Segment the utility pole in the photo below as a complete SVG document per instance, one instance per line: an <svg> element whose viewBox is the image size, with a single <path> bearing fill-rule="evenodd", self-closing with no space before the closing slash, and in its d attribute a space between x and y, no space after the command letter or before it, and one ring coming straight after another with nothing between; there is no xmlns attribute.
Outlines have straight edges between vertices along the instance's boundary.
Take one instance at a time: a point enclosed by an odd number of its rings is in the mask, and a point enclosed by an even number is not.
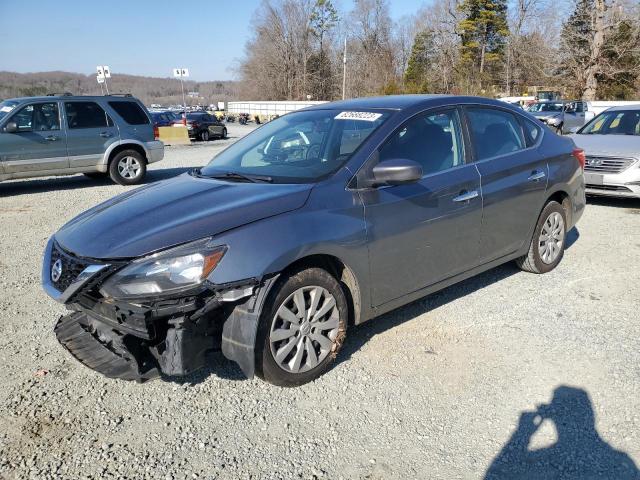
<svg viewBox="0 0 640 480"><path fill-rule="evenodd" d="M343 62L343 72L342 93L342 98L344 101L346 94L346 66L347 62L346 58L347 54L347 40L346 35L344 41Z"/></svg>

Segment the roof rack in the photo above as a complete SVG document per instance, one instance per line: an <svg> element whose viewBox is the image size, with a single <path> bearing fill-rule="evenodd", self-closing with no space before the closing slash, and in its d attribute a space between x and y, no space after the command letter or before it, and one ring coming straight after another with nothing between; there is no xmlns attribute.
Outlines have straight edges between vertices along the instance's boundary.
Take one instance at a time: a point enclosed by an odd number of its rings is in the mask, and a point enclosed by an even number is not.
<svg viewBox="0 0 640 480"><path fill-rule="evenodd" d="M47 93L46 96L73 96L73 94L69 92L65 92L59 93L51 92L53 93Z"/></svg>
<svg viewBox="0 0 640 480"><path fill-rule="evenodd" d="M134 96L130 93L111 93L105 96L117 96L130 97Z"/></svg>

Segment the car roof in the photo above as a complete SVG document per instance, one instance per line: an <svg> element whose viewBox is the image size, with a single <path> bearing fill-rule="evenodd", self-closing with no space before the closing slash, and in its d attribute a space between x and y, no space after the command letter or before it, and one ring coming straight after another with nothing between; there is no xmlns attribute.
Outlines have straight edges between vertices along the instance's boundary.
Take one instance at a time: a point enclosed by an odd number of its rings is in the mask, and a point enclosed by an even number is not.
<svg viewBox="0 0 640 480"><path fill-rule="evenodd" d="M427 108L431 106L447 105L452 103L461 104L482 104L505 107L508 103L484 97L431 94L420 95L418 94L409 94L407 95L395 95L372 97L366 97L332 102L315 105L305 108L304 111L315 110L325 110L372 109L395 110L404 110L409 108L420 107Z"/></svg>
<svg viewBox="0 0 640 480"><path fill-rule="evenodd" d="M25 97L19 97L6 99L6 101L22 102L27 101L32 101L61 100L90 100L107 99L105 98L129 101L138 101L135 97L127 95L92 95L94 96L86 95L73 95L57 94L55 95Z"/></svg>
<svg viewBox="0 0 640 480"><path fill-rule="evenodd" d="M638 104L627 105L615 106L611 107L606 110L607 112L614 111L634 111L639 110L640 112L640 103Z"/></svg>

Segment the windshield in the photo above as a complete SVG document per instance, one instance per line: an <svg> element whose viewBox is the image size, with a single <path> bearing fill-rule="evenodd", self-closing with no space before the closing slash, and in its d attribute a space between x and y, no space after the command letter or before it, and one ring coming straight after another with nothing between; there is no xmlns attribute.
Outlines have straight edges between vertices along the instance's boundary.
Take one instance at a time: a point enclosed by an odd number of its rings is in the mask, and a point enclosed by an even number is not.
<svg viewBox="0 0 640 480"><path fill-rule="evenodd" d="M530 106L528 112L561 112L563 108L563 103L535 103Z"/></svg>
<svg viewBox="0 0 640 480"><path fill-rule="evenodd" d="M15 108L18 103L19 102L13 101L2 101L4 102L0 102L0 121L10 112Z"/></svg>
<svg viewBox="0 0 640 480"><path fill-rule="evenodd" d="M640 135L640 110L632 110L622 111L619 110L615 111L610 111L601 113L593 119L577 133L584 134L592 134L631 135Z"/></svg>
<svg viewBox="0 0 640 480"><path fill-rule="evenodd" d="M204 176L211 176L226 172L232 172L247 176L255 175L269 177L272 181L282 183L305 183L317 181L339 169L372 132L382 124L390 114L386 112L375 112L328 110L312 110L291 113L276 119L259 128L218 155L199 173Z"/></svg>

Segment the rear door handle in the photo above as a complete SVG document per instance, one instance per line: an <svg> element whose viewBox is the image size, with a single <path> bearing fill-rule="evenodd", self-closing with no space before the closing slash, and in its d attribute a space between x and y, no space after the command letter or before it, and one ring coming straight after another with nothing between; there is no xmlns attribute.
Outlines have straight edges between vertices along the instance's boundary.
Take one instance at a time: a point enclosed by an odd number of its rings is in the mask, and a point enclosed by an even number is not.
<svg viewBox="0 0 640 480"><path fill-rule="evenodd" d="M58 140L58 137L54 135L50 135L50 136L45 137L45 140L50 141L54 141Z"/></svg>
<svg viewBox="0 0 640 480"><path fill-rule="evenodd" d="M112 136L112 134L107 132L101 132L99 135L104 138L108 138Z"/></svg>
<svg viewBox="0 0 640 480"><path fill-rule="evenodd" d="M463 191L457 196L453 198L454 203L455 202L467 202L479 196L479 194L477 190L473 190L471 191Z"/></svg>
<svg viewBox="0 0 640 480"><path fill-rule="evenodd" d="M535 171L528 177L528 181L532 181L536 182L542 179L546 176L544 172L539 171Z"/></svg>

